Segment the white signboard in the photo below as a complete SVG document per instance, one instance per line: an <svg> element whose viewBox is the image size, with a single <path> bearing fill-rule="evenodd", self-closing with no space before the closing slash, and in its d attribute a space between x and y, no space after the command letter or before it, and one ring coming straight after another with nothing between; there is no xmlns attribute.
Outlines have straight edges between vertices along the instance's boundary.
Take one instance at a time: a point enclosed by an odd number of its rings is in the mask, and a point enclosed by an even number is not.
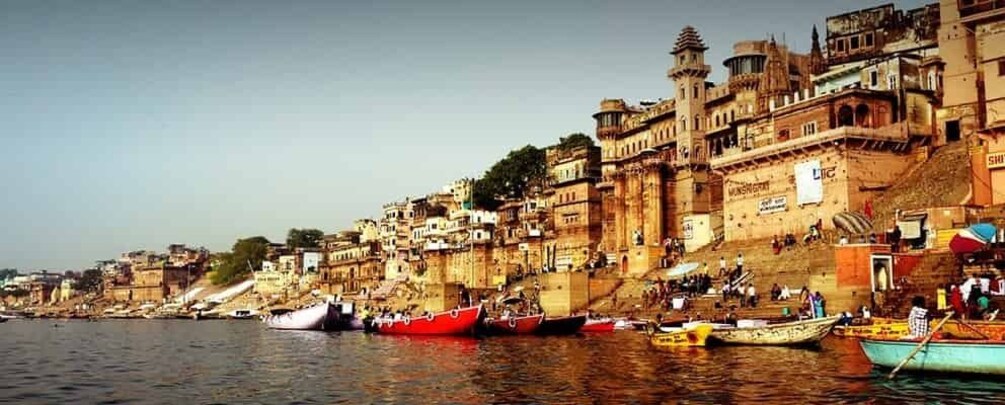
<svg viewBox="0 0 1005 405"><path fill-rule="evenodd" d="M689 240L693 238L694 235L693 222L691 219L685 219L682 226L683 232L683 239Z"/></svg>
<svg viewBox="0 0 1005 405"><path fill-rule="evenodd" d="M812 160L795 165L795 173L797 200L798 205L818 203L823 202L823 195L822 174L819 160Z"/></svg>
<svg viewBox="0 0 1005 405"><path fill-rule="evenodd" d="M787 196L778 196L760 200L759 202L758 211L759 215L765 215L785 211L787 203Z"/></svg>
<svg viewBox="0 0 1005 405"><path fill-rule="evenodd" d="M304 252L303 255L303 271L306 273L313 272L317 272L319 269L320 253L315 252Z"/></svg>

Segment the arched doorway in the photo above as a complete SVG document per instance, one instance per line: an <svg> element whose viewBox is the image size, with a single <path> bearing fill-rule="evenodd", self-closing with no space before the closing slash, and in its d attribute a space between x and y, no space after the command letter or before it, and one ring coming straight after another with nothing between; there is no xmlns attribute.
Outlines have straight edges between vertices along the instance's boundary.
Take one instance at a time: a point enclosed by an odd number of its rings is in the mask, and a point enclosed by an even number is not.
<svg viewBox="0 0 1005 405"><path fill-rule="evenodd" d="M869 107L865 104L859 104L855 110L855 117L856 125L867 128L872 127L872 119Z"/></svg>
<svg viewBox="0 0 1005 405"><path fill-rule="evenodd" d="M837 115L838 126L854 126L854 115L853 111L851 107L847 105L844 105L839 108Z"/></svg>
<svg viewBox="0 0 1005 405"><path fill-rule="evenodd" d="M621 273L622 275L626 275L628 270L628 260L627 256L623 256L621 260Z"/></svg>

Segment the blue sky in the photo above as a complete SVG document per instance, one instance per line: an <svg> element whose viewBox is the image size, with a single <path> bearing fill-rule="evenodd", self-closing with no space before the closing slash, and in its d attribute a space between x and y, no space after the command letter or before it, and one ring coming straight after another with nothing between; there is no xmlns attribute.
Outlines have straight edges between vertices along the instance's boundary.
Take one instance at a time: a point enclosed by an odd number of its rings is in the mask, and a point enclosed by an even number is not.
<svg viewBox="0 0 1005 405"><path fill-rule="evenodd" d="M716 82L725 79L721 65L735 41L777 35L798 51L808 51L811 25L821 27L826 16L884 3L879 1L504 1L311 1L281 2L235 1L34 1L0 2L0 182L6 190L0 202L0 268L72 270L131 249L163 249L172 242L225 250L239 237L258 235L281 241L290 227L316 227L330 233L349 226L354 218L378 216L383 203L433 191L456 178L478 175L510 150L526 144L544 146L571 132L593 133L592 114L602 98L655 99L671 96L672 86L664 77L673 43L683 25L693 24L705 39ZM898 7L915 7L925 2L904 1Z"/></svg>

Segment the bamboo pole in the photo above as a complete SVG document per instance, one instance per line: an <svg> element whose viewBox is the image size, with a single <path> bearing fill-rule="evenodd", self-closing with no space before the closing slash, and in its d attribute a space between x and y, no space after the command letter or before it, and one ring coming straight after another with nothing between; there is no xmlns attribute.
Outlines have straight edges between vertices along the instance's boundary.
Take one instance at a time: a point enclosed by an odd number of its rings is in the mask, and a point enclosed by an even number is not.
<svg viewBox="0 0 1005 405"><path fill-rule="evenodd" d="M903 359L893 371L888 375L888 379L893 379L902 367L906 365L933 337L934 335L945 323L953 314L953 311L949 311L941 321L937 325L915 348L907 357Z"/></svg>

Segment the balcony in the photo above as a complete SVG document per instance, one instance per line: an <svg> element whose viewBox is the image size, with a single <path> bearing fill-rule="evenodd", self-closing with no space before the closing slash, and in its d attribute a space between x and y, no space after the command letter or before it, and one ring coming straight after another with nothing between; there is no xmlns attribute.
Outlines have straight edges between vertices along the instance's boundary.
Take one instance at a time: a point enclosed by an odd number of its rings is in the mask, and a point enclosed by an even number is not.
<svg viewBox="0 0 1005 405"><path fill-rule="evenodd" d="M1000 14L1005 12L1005 0L958 0L958 7L961 17L967 22L979 20Z"/></svg>

